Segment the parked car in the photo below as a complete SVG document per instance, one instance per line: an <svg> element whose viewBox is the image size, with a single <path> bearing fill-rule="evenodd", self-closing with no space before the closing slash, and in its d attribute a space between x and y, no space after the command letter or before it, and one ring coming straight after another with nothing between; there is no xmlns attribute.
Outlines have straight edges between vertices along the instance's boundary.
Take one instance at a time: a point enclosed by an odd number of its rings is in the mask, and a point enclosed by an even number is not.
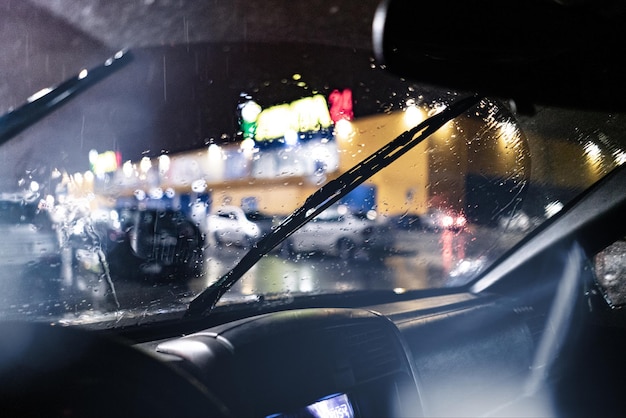
<svg viewBox="0 0 626 418"><path fill-rule="evenodd" d="M370 220L365 217L358 217L351 213L346 206L335 204L318 215L311 221L298 230L282 244L281 251L286 255L310 252L317 252L338 257L345 260L358 256L369 256L373 254L384 254L393 251L394 240L393 235L389 233L388 226L382 223Z"/></svg>
<svg viewBox="0 0 626 418"><path fill-rule="evenodd" d="M244 247L249 247L262 236L261 228L256 223L249 220L241 207L233 206L221 206L210 215L208 219L208 230L209 235L214 241L216 245L236 245Z"/></svg>
<svg viewBox="0 0 626 418"><path fill-rule="evenodd" d="M246 218L250 221L257 225L260 231L260 236L263 236L270 232L274 226L278 224L283 217L270 215L257 210L253 211L245 211L244 213Z"/></svg>
<svg viewBox="0 0 626 418"><path fill-rule="evenodd" d="M445 209L437 208L431 208L425 214L421 216L421 224L425 229L433 231L446 230L460 231L467 226L467 219L463 213Z"/></svg>
<svg viewBox="0 0 626 418"><path fill-rule="evenodd" d="M123 229L122 241L113 245L106 255L113 279L122 278L135 278L182 281L196 277L203 274L205 239L198 226L189 220L184 213L176 210L142 209L121 209L119 219ZM119 236L110 231L109 236Z"/></svg>

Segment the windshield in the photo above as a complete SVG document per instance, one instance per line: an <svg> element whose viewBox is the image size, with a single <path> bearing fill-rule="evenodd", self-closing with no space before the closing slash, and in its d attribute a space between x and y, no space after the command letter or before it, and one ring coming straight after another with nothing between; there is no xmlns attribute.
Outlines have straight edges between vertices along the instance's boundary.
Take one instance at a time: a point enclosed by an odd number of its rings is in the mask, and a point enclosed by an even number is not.
<svg viewBox="0 0 626 418"><path fill-rule="evenodd" d="M35 1L7 7L8 17L25 24L22 32L6 36L1 86L0 109L2 114L22 105L34 93L103 63L118 48L129 47L131 60L0 147L0 229L5 238L0 244L0 317L68 324L129 325L182 316L190 302L234 267L264 237L271 233L317 189L336 179L400 135L470 95L395 77L378 64L358 29L352 34L339 24L351 13L361 15L369 26L376 1L358 11L332 4L315 20L303 9L296 13L310 27L306 34L295 28L289 42L274 29L250 23L250 30L235 25L260 12L234 6L197 6L181 2L175 16L181 28L150 37L145 26L127 27L123 39L102 33L101 23L115 20L107 7L73 6L65 10ZM464 285L611 170L626 161L625 116L545 107L519 114L515 103L487 97L451 120L388 166L367 179L262 256L216 304L228 308L278 301L288 306L294 299L361 292L402 294L412 291L453 288ZM148 1L123 13L167 26L167 5ZM279 14L275 23L287 24L288 18ZM205 34L205 20L216 30ZM220 27L230 36L215 36Z"/></svg>

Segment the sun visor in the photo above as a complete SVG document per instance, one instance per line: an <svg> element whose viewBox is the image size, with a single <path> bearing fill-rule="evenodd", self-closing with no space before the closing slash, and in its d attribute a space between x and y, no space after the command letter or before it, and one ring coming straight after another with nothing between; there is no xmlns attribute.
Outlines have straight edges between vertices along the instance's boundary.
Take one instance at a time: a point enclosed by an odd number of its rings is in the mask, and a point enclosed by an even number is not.
<svg viewBox="0 0 626 418"><path fill-rule="evenodd" d="M439 0L435 1L385 0L379 6L373 24L373 43L376 59L389 70L403 77L435 85L515 100L520 103L615 111L626 109L626 74L622 64L626 49L626 3L614 1L563 0L558 2L551 0Z"/></svg>

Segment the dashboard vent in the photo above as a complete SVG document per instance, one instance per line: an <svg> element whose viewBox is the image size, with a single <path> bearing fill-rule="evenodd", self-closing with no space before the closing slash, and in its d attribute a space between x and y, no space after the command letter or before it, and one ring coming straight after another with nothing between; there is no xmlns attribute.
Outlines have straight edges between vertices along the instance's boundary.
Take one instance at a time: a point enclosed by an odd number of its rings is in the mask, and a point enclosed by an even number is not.
<svg viewBox="0 0 626 418"><path fill-rule="evenodd" d="M331 341L335 341L335 355L338 367L350 367L357 382L362 382L397 372L403 368L401 349L396 343L397 338L385 324L370 322L365 324L356 324L346 325L325 330L330 333Z"/></svg>

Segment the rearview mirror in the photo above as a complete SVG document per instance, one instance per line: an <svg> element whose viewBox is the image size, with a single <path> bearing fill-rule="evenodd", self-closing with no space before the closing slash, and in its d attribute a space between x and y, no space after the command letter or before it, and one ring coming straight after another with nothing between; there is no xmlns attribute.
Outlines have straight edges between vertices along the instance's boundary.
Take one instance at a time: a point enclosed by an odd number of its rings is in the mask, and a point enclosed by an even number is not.
<svg viewBox="0 0 626 418"><path fill-rule="evenodd" d="M622 110L626 108L626 83L622 64L626 50L626 3L613 0L428 0L384 0L379 7L373 25L374 49L377 59L393 72L416 81L515 100L522 103L552 105L589 109Z"/></svg>

